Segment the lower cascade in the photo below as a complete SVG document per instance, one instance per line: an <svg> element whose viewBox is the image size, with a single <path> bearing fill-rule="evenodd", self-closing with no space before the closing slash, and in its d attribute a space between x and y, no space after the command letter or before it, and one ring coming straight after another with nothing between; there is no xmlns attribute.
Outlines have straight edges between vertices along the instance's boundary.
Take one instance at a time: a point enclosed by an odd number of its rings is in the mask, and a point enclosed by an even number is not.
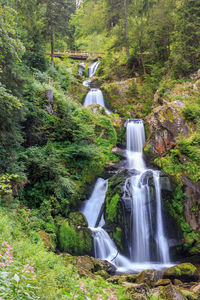
<svg viewBox="0 0 200 300"><path fill-rule="evenodd" d="M171 265L169 251L168 241L166 237L163 223L161 195L160 172L156 170L148 169L143 158L143 153L142 151L145 141L144 125L142 120L127 120L126 124L127 132L127 148L126 152L127 160L127 165L126 167L129 171L130 177L127 178L124 184L122 199L125 205L130 208L130 219L125 221L129 222L130 232L127 234L128 238L127 244L129 252L129 258L120 254L114 242L106 231L102 228L105 223L103 214L105 197L109 181L99 178L96 183L90 198L84 202L81 210L85 215L88 221L89 226L93 233L95 257L105 260L107 260L116 266L118 272L134 272L150 268L157 269L167 267Z"/></svg>

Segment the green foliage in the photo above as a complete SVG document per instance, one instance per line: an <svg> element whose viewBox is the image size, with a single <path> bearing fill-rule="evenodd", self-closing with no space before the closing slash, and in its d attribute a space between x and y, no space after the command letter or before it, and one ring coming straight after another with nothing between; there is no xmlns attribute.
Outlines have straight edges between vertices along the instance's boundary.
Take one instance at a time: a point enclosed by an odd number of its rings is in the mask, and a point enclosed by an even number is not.
<svg viewBox="0 0 200 300"><path fill-rule="evenodd" d="M80 279L76 267L71 264L66 262L65 258L48 251L44 247L40 239L36 241L31 241L31 239L22 229L17 215L13 212L0 208L0 228L1 238L0 247L2 247L2 242L4 242L3 247L11 246L10 252L13 263L8 264L11 266L0 266L0 297L7 299L12 299L17 296L20 299L71 299L75 298L82 299L98 299L98 293L102 295L103 300L107 300L110 295L110 289L114 288L117 294L117 298L120 300L129 299L124 296L124 288L119 286L114 286L105 281L102 277L96 275L95 279L85 278ZM10 280L6 280L8 275L9 275ZM2 258L1 256L0 261L1 263Z"/></svg>
<svg viewBox="0 0 200 300"><path fill-rule="evenodd" d="M183 138L180 137L175 148L170 151L170 154L164 157L158 158L155 161L159 166L163 168L164 172L174 176L180 181L182 175L184 174L193 181L196 182L200 179L200 168L199 161L200 157L199 144L199 134L194 134L194 135L187 139Z"/></svg>
<svg viewBox="0 0 200 300"><path fill-rule="evenodd" d="M2 174L4 175L0 175L0 197L1 197L12 194L12 181L18 178L18 175L16 174L10 174L12 175L6 174Z"/></svg>

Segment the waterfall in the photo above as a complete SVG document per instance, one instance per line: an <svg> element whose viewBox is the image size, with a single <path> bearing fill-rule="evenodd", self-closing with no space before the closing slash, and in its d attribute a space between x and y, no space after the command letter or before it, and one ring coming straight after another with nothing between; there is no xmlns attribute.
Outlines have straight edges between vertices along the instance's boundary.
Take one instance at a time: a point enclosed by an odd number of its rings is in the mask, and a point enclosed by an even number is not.
<svg viewBox="0 0 200 300"><path fill-rule="evenodd" d="M131 232L129 249L130 251L130 257L133 262L142 263L155 261L159 263L170 263L169 253L169 249L166 237L164 233L161 202L161 192L159 171L156 171L146 168L142 151L145 141L145 136L143 122L142 120L128 120L126 124L127 130L127 154L128 168L132 170L133 169L137 171L136 173L126 180L124 187L124 193L123 198L126 203L131 202L131 217L130 221L131 225ZM154 194L154 200L151 196L149 182L150 178L153 178ZM153 213L153 204L157 213ZM155 247L151 248L154 243Z"/></svg>
<svg viewBox="0 0 200 300"><path fill-rule="evenodd" d="M143 121L141 120L129 121L129 119L126 126L127 128L127 138L126 136L127 142L127 151L126 149L127 154L128 168L131 169L144 169L145 167L145 163L143 159L143 148L145 141L145 134L144 130Z"/></svg>
<svg viewBox="0 0 200 300"><path fill-rule="evenodd" d="M89 77L90 77L94 76L100 63L101 62L98 61L94 62L91 66L90 65L88 69L89 73Z"/></svg>
<svg viewBox="0 0 200 300"><path fill-rule="evenodd" d="M84 202L81 208L82 213L85 215L88 221L89 228L92 230L93 234L94 243L95 257L108 261L115 265L117 269L125 268L124 271L128 269L130 265L130 261L122 255L118 253L118 250L114 242L110 237L106 231L102 227L105 222L103 216L98 214L101 213L101 209L104 202L108 185L108 181L101 178L99 178L96 182L95 186L89 199ZM98 225L97 223L97 219L101 219ZM98 227L95 227L96 223Z"/></svg>
<svg viewBox="0 0 200 300"><path fill-rule="evenodd" d="M101 91L101 90L94 88L92 88L88 93L86 96L84 103L84 106L88 106L92 104L98 104L104 107L105 107L105 105L103 95Z"/></svg>
<svg viewBox="0 0 200 300"><path fill-rule="evenodd" d="M90 87L91 83L91 80L87 80L89 81L84 81L83 84L84 86L88 87L91 89L90 90L87 94L85 98L84 103L83 105L86 107L93 104L95 105L96 104L101 106L104 107L107 114L108 114L112 113L106 108L103 95L100 89L94 88L90 88ZM91 77L95 74L100 62L96 61L88 68L89 70L89 77Z"/></svg>
<svg viewBox="0 0 200 300"><path fill-rule="evenodd" d="M162 269L171 266L167 239L165 235L162 215L162 211L160 179L160 172L147 168L143 158L143 148L145 141L145 134L143 120L127 120L126 124L127 130L127 165L130 175L125 182L122 200L128 205L124 205L130 208L130 228L129 245L130 259L119 253L117 248L114 242L106 231L102 227L105 223L103 214L105 197L108 186L108 181L101 178L97 180L90 198L83 203L81 210L87 218L89 226L93 233L94 247L95 257L108 261L115 265L118 273L127 273L138 272L147 269Z"/></svg>

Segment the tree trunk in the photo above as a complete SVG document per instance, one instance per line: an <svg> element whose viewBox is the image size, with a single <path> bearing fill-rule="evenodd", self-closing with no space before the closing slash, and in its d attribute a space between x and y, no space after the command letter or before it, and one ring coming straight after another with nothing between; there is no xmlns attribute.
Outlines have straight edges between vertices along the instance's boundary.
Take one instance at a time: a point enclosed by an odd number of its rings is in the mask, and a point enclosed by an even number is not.
<svg viewBox="0 0 200 300"><path fill-rule="evenodd" d="M125 33L126 49L126 53L128 59L130 55L129 48L129 33L128 24L128 20L127 5L127 0L124 0L124 16L125 20L124 18L125 24Z"/></svg>

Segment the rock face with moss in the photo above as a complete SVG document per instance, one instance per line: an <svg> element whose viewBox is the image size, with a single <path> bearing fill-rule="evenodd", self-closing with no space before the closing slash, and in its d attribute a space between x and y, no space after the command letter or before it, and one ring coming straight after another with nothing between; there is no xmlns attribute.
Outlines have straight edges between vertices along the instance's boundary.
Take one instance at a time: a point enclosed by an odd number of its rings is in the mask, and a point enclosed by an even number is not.
<svg viewBox="0 0 200 300"><path fill-rule="evenodd" d="M119 250L119 251L124 252L125 238L125 231L124 224L126 224L124 213L124 205L122 200L123 192L123 188L125 181L128 176L128 171L124 171L120 172L109 179L108 188L106 195L106 196L105 219L106 223L105 227L106 229L114 240Z"/></svg>
<svg viewBox="0 0 200 300"><path fill-rule="evenodd" d="M193 264L189 263L182 263L184 264L177 265L173 267L171 267L165 270L162 276L164 279L168 279L172 280L177 279L182 281L183 282L194 282L199 280L199 274L197 269Z"/></svg>
<svg viewBox="0 0 200 300"><path fill-rule="evenodd" d="M88 224L86 219L84 215L80 212L75 212L77 213L72 213L70 214L68 219L63 220L59 228L58 233L59 248L61 251L69 253L73 255L83 255L87 254L89 255L93 255L93 242L91 229L87 228Z"/></svg>
<svg viewBox="0 0 200 300"><path fill-rule="evenodd" d="M177 140L178 136L181 134L186 137L188 133L188 128L185 120L182 115L182 102L178 101L175 101L171 103L166 103L162 106L157 107L152 113L151 115L146 118L150 132L150 135L146 143L148 151L147 152L154 158L162 155L171 149L174 145Z"/></svg>

